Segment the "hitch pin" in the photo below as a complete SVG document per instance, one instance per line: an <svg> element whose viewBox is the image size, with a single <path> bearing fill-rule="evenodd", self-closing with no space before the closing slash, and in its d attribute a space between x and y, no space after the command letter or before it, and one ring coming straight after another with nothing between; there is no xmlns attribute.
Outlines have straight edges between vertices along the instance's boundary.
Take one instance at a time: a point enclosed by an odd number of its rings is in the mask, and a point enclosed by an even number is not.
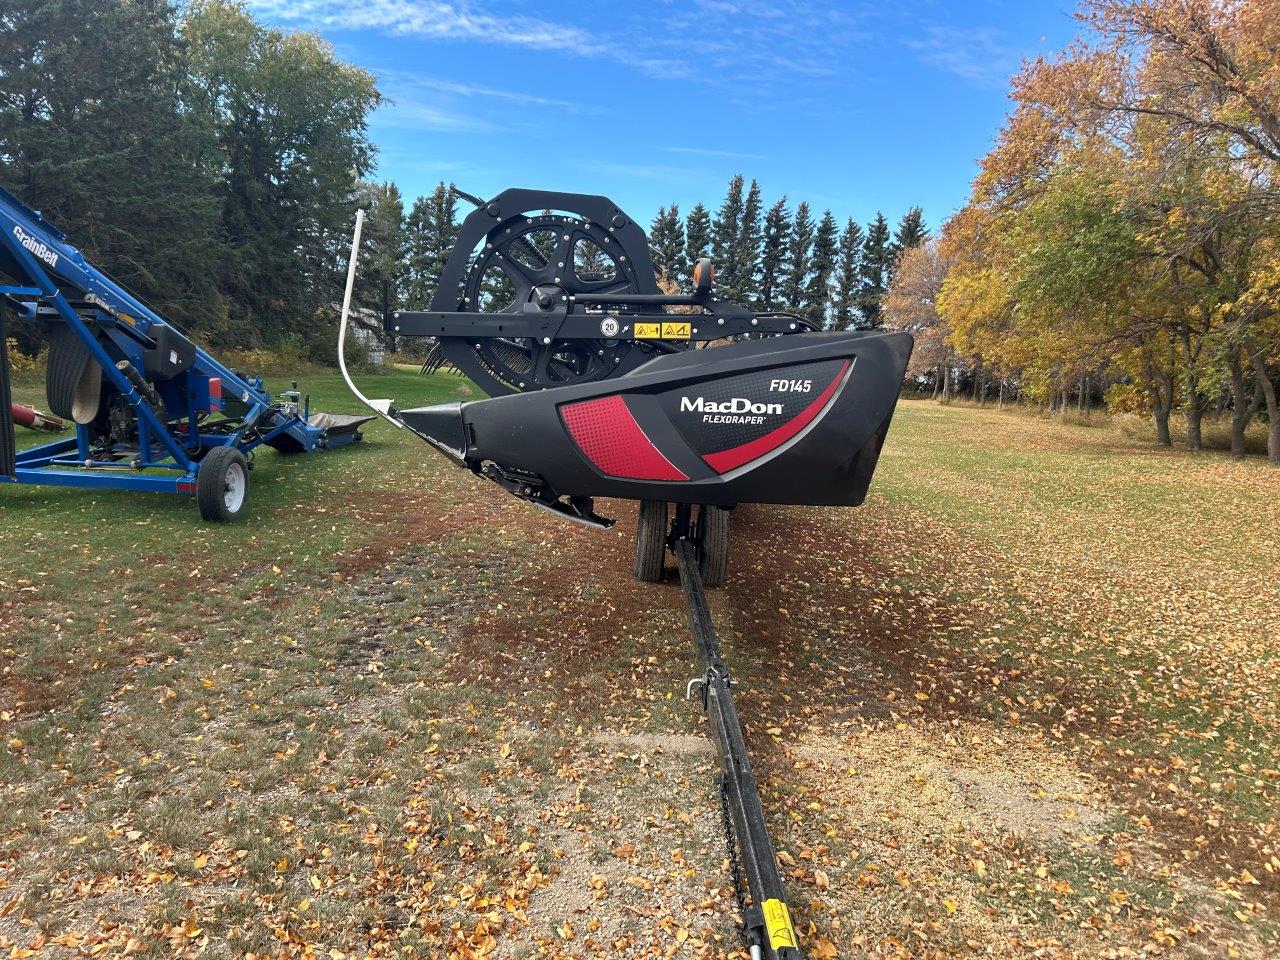
<svg viewBox="0 0 1280 960"><path fill-rule="evenodd" d="M691 701L693 696L693 692L696 687L701 687L705 689L707 683L706 676L701 677L696 677L689 680L686 687L685 701Z"/></svg>

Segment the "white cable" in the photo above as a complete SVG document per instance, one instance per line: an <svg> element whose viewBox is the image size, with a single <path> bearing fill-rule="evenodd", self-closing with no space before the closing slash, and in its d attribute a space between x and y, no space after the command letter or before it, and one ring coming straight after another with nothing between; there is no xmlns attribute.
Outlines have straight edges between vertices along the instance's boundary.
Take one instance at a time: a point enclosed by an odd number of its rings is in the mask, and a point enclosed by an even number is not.
<svg viewBox="0 0 1280 960"><path fill-rule="evenodd" d="M389 414L394 401L388 399L369 400L354 384L348 372L345 357L345 343L346 331L353 293L359 248L365 213L364 209L357 209L356 218L340 320L338 350L338 358L340 370L347 385L353 394L367 407L397 428L404 428L404 423Z"/></svg>

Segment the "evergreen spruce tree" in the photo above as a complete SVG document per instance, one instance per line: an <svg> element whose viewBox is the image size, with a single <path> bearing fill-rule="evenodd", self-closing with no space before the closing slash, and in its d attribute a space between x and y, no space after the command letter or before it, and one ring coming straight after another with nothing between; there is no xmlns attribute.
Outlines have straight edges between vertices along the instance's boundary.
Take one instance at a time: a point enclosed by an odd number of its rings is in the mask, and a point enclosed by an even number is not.
<svg viewBox="0 0 1280 960"><path fill-rule="evenodd" d="M90 259L173 320L216 345L254 346L293 335L313 344L332 319L316 308L339 300L357 179L373 166L366 119L380 99L373 76L336 59L331 48L314 35L285 33L259 25L243 5L226 2L180 4L164 0L7 0L0 15L0 181L62 228Z"/></svg>
<svg viewBox="0 0 1280 960"><path fill-rule="evenodd" d="M685 222L685 238L686 262L690 271L697 260L711 255L712 241L712 228L710 216L706 207L699 202L691 210Z"/></svg>
<svg viewBox="0 0 1280 960"><path fill-rule="evenodd" d="M758 306L761 298L761 223L762 203L760 185L753 179L748 190L744 204L736 254L736 271L741 299L749 305Z"/></svg>
<svg viewBox="0 0 1280 960"><path fill-rule="evenodd" d="M393 182L383 183L363 183L357 186L358 203L368 210L363 235L363 269L359 272L355 295L356 303L378 318L376 322L363 324L381 333L382 320L388 313L401 305L402 285L406 250L403 202L398 188ZM355 321L364 322L358 315Z"/></svg>
<svg viewBox="0 0 1280 960"><path fill-rule="evenodd" d="M669 208L661 206L653 222L649 237L651 252L655 267L668 282L681 289L685 285L688 269L685 262L685 238L678 205L672 204Z"/></svg>
<svg viewBox="0 0 1280 960"><path fill-rule="evenodd" d="M823 215L816 230L813 247L811 272L807 282L805 294L805 318L822 330L828 326L828 310L831 299L831 284L837 265L839 233L838 225L831 211L827 210Z"/></svg>
<svg viewBox="0 0 1280 960"><path fill-rule="evenodd" d="M440 182L432 193L429 206L431 225L429 256L427 268L432 278L433 285L438 283L451 253L459 230L459 224L457 218L457 198L450 186Z"/></svg>
<svg viewBox="0 0 1280 960"><path fill-rule="evenodd" d="M899 223L889 247L887 259L888 276L886 286L891 282L893 272L899 259L904 251L920 244L929 236L928 227L924 224L922 208L914 206L904 214Z"/></svg>
<svg viewBox="0 0 1280 960"><path fill-rule="evenodd" d="M881 306L888 279L889 252L890 236L887 222L882 213L878 214L867 229L863 245L860 279L857 302L862 321L861 326L867 329L877 329L881 324Z"/></svg>
<svg viewBox="0 0 1280 960"><path fill-rule="evenodd" d="M857 315L855 310L861 262L863 236L861 227L850 217L840 237L839 250L839 259L835 282L835 292L833 300L833 329L846 330L854 326Z"/></svg>
<svg viewBox="0 0 1280 960"><path fill-rule="evenodd" d="M725 298L740 300L742 296L742 280L739 274L739 243L742 232L742 221L744 209L744 177L739 173L730 181L726 196L717 213L712 229L712 256L717 272L717 285Z"/></svg>
<svg viewBox="0 0 1280 960"><path fill-rule="evenodd" d="M430 275L427 268L431 221L428 196L419 196L414 202L406 218L405 228L406 242L406 275L404 281L404 296L406 305L412 309L426 309L434 292L435 278Z"/></svg>
<svg viewBox="0 0 1280 960"><path fill-rule="evenodd" d="M218 196L216 145L209 122L183 105L194 91L177 34L177 5L157 0L6 0L0 16L0 182L62 229L87 257L176 322L203 332L221 328L226 306L214 284L222 258L217 242ZM32 324L30 347L37 346L38 329Z"/></svg>
<svg viewBox="0 0 1280 960"><path fill-rule="evenodd" d="M815 228L807 202L801 202L796 209L788 245L785 283L782 290L782 303L784 308L798 312L804 310L807 280L811 267L810 260Z"/></svg>
<svg viewBox="0 0 1280 960"><path fill-rule="evenodd" d="M416 309L427 309L432 299L457 233L456 210L456 198L449 186L441 182L429 195L417 198L405 223L407 258L403 292L405 303Z"/></svg>
<svg viewBox="0 0 1280 960"><path fill-rule="evenodd" d="M185 109L211 125L218 146L203 158L218 182L221 204L218 282L237 327L223 339L246 345L256 342L273 343L290 336L319 347L321 332L331 330L331 315L316 310L318 304L335 304L342 298L343 263L351 229L353 181L373 167L374 150L365 120L381 99L373 75L337 60L331 47L315 35L285 32L258 24L244 5L211 2L184 5L181 38L192 82Z"/></svg>
<svg viewBox="0 0 1280 960"><path fill-rule="evenodd" d="M774 310L780 306L779 295L785 284L784 272L791 229L790 213L787 209L787 198L784 196L771 206L764 219L760 274L760 307L765 310Z"/></svg>

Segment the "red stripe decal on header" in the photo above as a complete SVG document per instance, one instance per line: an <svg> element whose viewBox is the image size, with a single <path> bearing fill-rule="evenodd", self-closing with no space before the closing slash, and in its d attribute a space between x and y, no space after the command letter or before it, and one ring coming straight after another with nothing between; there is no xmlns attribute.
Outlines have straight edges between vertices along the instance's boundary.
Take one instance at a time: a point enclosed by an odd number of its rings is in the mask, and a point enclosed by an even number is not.
<svg viewBox="0 0 1280 960"><path fill-rule="evenodd" d="M704 461L721 475L768 454L793 438L825 411L833 400L850 366L850 361L846 360L829 385L803 410L790 420L763 436L738 446L703 456Z"/></svg>
<svg viewBox="0 0 1280 960"><path fill-rule="evenodd" d="M561 412L566 428L581 451L596 468L609 476L640 480L683 481L689 479L661 453L643 431L621 395L613 395L561 406Z"/></svg>

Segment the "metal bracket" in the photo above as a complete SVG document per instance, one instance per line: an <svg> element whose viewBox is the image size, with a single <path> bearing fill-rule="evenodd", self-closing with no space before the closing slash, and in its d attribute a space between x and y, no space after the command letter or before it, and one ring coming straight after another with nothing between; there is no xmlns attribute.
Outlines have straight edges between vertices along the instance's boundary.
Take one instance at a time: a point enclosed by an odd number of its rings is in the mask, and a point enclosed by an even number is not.
<svg viewBox="0 0 1280 960"><path fill-rule="evenodd" d="M706 690L708 683L707 677L696 677L689 680L686 686L685 701L692 701L693 691L696 687L701 687L703 691L703 698L705 704Z"/></svg>

